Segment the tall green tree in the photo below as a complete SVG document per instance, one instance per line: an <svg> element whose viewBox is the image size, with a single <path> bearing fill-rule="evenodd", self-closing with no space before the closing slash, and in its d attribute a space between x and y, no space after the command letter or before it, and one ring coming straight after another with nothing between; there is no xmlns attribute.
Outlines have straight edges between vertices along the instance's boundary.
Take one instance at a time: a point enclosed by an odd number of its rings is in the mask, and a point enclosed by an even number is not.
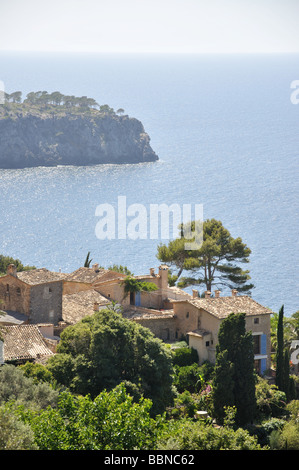
<svg viewBox="0 0 299 470"><path fill-rule="evenodd" d="M248 270L243 270L239 265L248 263L251 251L243 242L241 238L233 238L228 230L223 226L221 222L214 219L203 221L203 242L199 249L193 250L185 250L186 244L191 242L183 236L190 224L181 224L180 228L181 236L169 242L168 245L162 244L158 246L157 258L176 270L178 280L184 271L191 274L187 277L181 278L178 285L182 287L189 285L204 285L207 290L211 291L213 286L234 288L241 292L249 292L255 286L249 282L250 278ZM190 228L194 234L196 225L193 221Z"/></svg>
<svg viewBox="0 0 299 470"><path fill-rule="evenodd" d="M225 416L225 406L234 406L235 401L234 394L234 380L233 382L234 364L228 360L228 350L223 351L217 351L217 358L215 366L215 375L213 385L213 401L214 415L218 421L218 422L223 423Z"/></svg>
<svg viewBox="0 0 299 470"><path fill-rule="evenodd" d="M216 347L216 360L214 384L213 402L215 414L220 421L224 418L224 406L235 406L237 410L236 422L241 425L245 424L253 420L256 409L255 386L254 358L252 334L246 331L245 320L245 314L230 314L227 318L222 321L219 331L218 339L218 343Z"/></svg>
<svg viewBox="0 0 299 470"><path fill-rule="evenodd" d="M160 412L172 401L172 384L173 378L172 355L167 347L147 329L130 320L126 319L119 313L107 308L86 317L75 325L67 327L61 334L61 340L57 349L57 354L48 360L48 367L57 381L69 387L71 391L85 395L90 393L94 398L104 389L110 390L121 382L137 384L140 393L153 401L152 412Z"/></svg>

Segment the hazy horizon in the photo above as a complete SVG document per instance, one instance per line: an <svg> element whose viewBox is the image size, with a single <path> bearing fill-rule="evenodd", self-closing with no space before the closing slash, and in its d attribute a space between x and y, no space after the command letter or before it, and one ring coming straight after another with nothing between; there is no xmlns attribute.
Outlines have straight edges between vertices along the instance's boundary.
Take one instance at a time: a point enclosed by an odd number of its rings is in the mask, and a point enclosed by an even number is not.
<svg viewBox="0 0 299 470"><path fill-rule="evenodd" d="M212 0L208 2L201 0L92 0L25 0L0 0L0 52L38 52L132 54L216 54L299 53L299 4L298 0Z"/></svg>

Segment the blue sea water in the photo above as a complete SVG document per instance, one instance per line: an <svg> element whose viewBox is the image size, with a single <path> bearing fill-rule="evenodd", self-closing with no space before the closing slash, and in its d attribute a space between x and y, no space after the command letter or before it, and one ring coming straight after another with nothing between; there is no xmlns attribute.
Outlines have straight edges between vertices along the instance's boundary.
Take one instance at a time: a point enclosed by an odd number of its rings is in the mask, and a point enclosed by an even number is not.
<svg viewBox="0 0 299 470"><path fill-rule="evenodd" d="M204 219L217 218L236 237L240 236L252 251L248 268L256 288L251 292L254 299L276 311L284 304L286 316L299 309L298 281L298 208L299 106L291 103L291 81L299 79L299 55L170 55L144 56L134 55L32 54L0 53L0 78L9 94L20 89L24 96L31 91L46 90L50 92L58 90L65 94L94 97L100 104L108 104L115 109L124 108L126 113L141 120L151 139L151 145L160 158L158 162L133 165L102 165L90 167L63 167L14 170L0 170L0 253L21 259L23 263L68 273L82 265L89 250L94 261L105 267L115 263L126 265L135 274L142 274L159 265L156 255L158 243L168 240L146 238L142 240L98 240L95 230L98 219L95 214L97 205L108 203L117 208L118 196L126 196L127 204L140 203L148 208L150 204L203 204Z"/></svg>

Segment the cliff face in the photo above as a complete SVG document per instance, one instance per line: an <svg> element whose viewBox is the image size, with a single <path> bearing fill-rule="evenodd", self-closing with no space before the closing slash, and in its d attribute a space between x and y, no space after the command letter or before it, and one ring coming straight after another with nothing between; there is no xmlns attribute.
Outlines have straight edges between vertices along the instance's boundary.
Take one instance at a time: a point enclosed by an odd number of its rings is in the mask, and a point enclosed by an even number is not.
<svg viewBox="0 0 299 470"><path fill-rule="evenodd" d="M147 162L158 160L158 157L150 146L150 139L141 122L132 117L105 114L91 115L77 115L67 114L59 116L53 114L43 115L36 115L28 113L24 115L1 117L0 122L0 168L20 168L40 166L73 165L92 165L104 163L113 163L117 164Z"/></svg>

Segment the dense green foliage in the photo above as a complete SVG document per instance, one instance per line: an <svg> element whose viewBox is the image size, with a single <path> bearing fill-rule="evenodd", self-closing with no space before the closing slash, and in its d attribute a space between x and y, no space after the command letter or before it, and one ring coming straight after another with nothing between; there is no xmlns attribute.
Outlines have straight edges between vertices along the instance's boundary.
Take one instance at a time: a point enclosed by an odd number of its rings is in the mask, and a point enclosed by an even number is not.
<svg viewBox="0 0 299 470"><path fill-rule="evenodd" d="M224 321L219 332L219 345L216 365L206 362L199 366L197 353L184 342L168 345L161 342L148 330L124 318L112 308L107 308L64 330L58 352L46 365L28 363L18 367L5 364L0 367L0 449L21 450L139 450L231 450L290 449L299 450L299 399L289 401L286 393L253 373L252 340L251 335L244 332L244 316L233 314ZM198 412L206 411L209 415L204 420ZM296 331L296 323L292 322L292 331Z"/></svg>
<svg viewBox="0 0 299 470"><path fill-rule="evenodd" d="M11 257L2 255L0 255L0 275L3 275L7 273L7 268L9 264L14 264L16 267L18 272L32 269L36 268L33 266L24 266L19 259L15 259Z"/></svg>
<svg viewBox="0 0 299 470"><path fill-rule="evenodd" d="M96 113L115 115L117 114L122 115L124 112L124 108L119 108L116 112L108 104L99 105L95 99L85 96L77 97L73 95L65 95L57 91L52 92L50 93L46 91L29 92L24 100L22 102L22 92L20 91L9 93L5 93L5 102L0 111L11 113L13 115L20 112L25 113L29 110L37 112L39 110L50 112L60 113L71 112L76 113L77 111L82 112Z"/></svg>
<svg viewBox="0 0 299 470"><path fill-rule="evenodd" d="M62 332L57 354L49 360L48 366L57 382L68 386L72 392L83 394L90 394L94 397L105 389L110 390L123 381L135 384L144 396L153 400L153 412L160 412L172 399L172 365L171 354L168 348L147 329L129 320L123 318L121 314L109 309L103 309L92 316L85 318L75 325L69 327Z"/></svg>
<svg viewBox="0 0 299 470"><path fill-rule="evenodd" d="M196 417L196 410L207 410L213 417L213 406L211 398L214 389L210 385L214 372L214 367L208 363L201 365L194 363L187 366L175 366L175 376L180 376L179 372L189 367L196 369L201 377L200 385L196 392L177 392L173 405L161 416L152 414L153 401L134 393L138 389L132 386L129 394L127 383L121 383L109 391L104 390L94 397L88 395L77 395L65 389L55 393L55 400L39 401L32 391L42 385L47 385L44 395L52 396L54 383L45 366L29 364L19 367L5 365L0 368L1 374L2 397L0 405L0 449L81 450L95 449L102 450L222 450L299 449L298 436L298 423L299 401L295 399L287 405L285 394L277 389L276 385L269 385L265 379L259 378L256 387L257 412L255 425L245 428L237 427L236 418L237 409L233 406L224 408L223 426L215 426L211 417L204 420Z"/></svg>
<svg viewBox="0 0 299 470"><path fill-rule="evenodd" d="M0 450L35 450L38 448L34 441L34 433L29 424L25 424L7 408L7 410L5 406L0 406Z"/></svg>
<svg viewBox="0 0 299 470"><path fill-rule="evenodd" d="M123 282L124 288L124 292L127 294L131 292L149 292L154 291L158 289L155 283L143 281L137 281L139 280L130 275L127 275Z"/></svg>
<svg viewBox="0 0 299 470"><path fill-rule="evenodd" d="M68 392L61 393L57 408L49 408L40 412L28 412L22 413L24 422L29 424L34 433L36 443L41 450L109 450L150 449L155 442L157 430L159 429L159 419L155 420L150 417L149 411L152 403L148 400L141 399L138 403L134 403L132 398L126 392L125 387L121 385L109 392L103 391L93 399L88 395L76 397Z"/></svg>
<svg viewBox="0 0 299 470"><path fill-rule="evenodd" d="M214 284L231 288L235 288L241 292L249 292L254 286L248 282L250 278L248 270L243 271L238 263L248 263L251 250L243 243L241 237L233 238L227 229L224 228L221 222L214 219L203 221L202 245L197 249L187 250L185 245L191 241L183 237L187 227L191 224L182 224L180 228L181 232L181 236L169 242L168 245L160 244L158 247L157 259L168 264L177 271L177 280L184 271L190 272L190 276L181 278L178 284L181 288L190 285L204 285L207 290L211 291ZM195 221L191 225L192 233L195 233Z"/></svg>
<svg viewBox="0 0 299 470"><path fill-rule="evenodd" d="M0 405L12 400L16 405L20 405L32 408L45 408L49 406L54 406L57 404L58 396L58 391L55 391L52 386L48 383L40 380L36 380L32 377L26 377L21 368L18 368L10 364L6 364L0 368Z"/></svg>
<svg viewBox="0 0 299 470"><path fill-rule="evenodd" d="M193 348L186 347L182 347L180 348L174 349L173 354L173 363L174 365L183 366L188 366L198 362L199 359L197 351Z"/></svg>

